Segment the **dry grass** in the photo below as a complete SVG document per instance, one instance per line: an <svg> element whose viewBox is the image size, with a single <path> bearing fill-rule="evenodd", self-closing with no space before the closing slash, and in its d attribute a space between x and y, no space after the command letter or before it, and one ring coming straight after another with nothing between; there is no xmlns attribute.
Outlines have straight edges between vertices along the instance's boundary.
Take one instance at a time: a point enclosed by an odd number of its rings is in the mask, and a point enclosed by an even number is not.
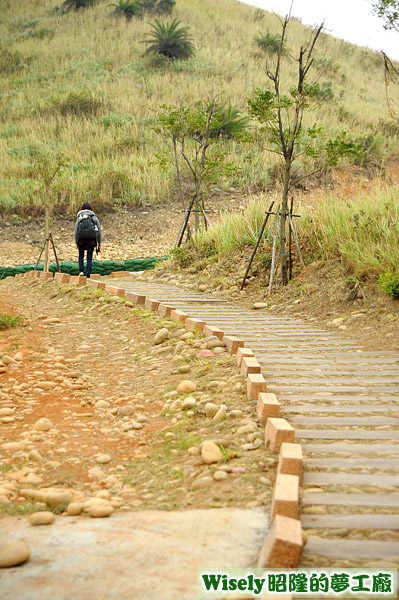
<svg viewBox="0 0 399 600"><path fill-rule="evenodd" d="M0 25L0 75L2 82L0 101L0 211L14 210L16 203L25 207L42 203L38 183L22 173L17 159L7 151L29 141L58 140L71 156L71 164L53 183L53 199L67 211L72 210L85 199L94 199L97 205L142 204L168 200L174 189L174 170L161 171L156 155L166 153L169 145L150 128L156 112L162 103L194 102L201 98L217 95L243 110L254 87L268 83L264 72L265 58L256 46L255 39L261 31L279 32L279 21L272 15L232 0L189 0L178 2L173 16L190 26L197 52L193 59L172 64L161 61L156 65L143 57L144 46L141 42L149 28L147 20L113 18L106 2L101 2L94 8L61 16L53 10L60 2L38 0L28 3L18 0L5 0L2 5L2 19ZM381 136L383 154L396 153L398 133L390 123L386 107L382 59L378 54L322 34L317 52L317 69L321 74L320 82L331 98L322 97L309 116L310 121L318 121L330 133L345 130L356 137ZM239 173L221 183L224 190L233 186L245 190L267 183L274 158L257 143L237 145L226 141L225 150L239 168ZM294 51L309 38L309 28L294 20L291 24L288 39L289 49ZM295 76L295 65L284 59L284 78L288 89Z"/></svg>

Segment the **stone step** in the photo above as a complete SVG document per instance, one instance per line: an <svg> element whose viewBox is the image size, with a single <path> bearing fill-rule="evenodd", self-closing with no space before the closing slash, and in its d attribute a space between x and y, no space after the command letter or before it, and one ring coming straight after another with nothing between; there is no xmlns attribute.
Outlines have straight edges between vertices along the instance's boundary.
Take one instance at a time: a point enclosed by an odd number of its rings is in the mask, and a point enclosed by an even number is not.
<svg viewBox="0 0 399 600"><path fill-rule="evenodd" d="M365 427L373 425L399 425L399 418L391 417L372 416L360 417L338 417L334 416L326 417L296 416L290 417L291 423L308 426L315 425L328 425L335 426L342 425L363 426Z"/></svg>
<svg viewBox="0 0 399 600"><path fill-rule="evenodd" d="M354 529L376 529L399 530L399 514L383 514L379 515L369 514L349 514L347 515L335 514L333 515L301 515L300 519L303 527L306 529L343 528Z"/></svg>
<svg viewBox="0 0 399 600"><path fill-rule="evenodd" d="M354 404L335 406L337 405L314 405L308 406L304 405L290 406L281 406L280 409L282 413L288 413L288 418L293 421L293 417L290 416L291 413L299 413L303 414L310 413L347 413L345 412L354 413L386 413L390 412L390 406L379 405L352 403Z"/></svg>
<svg viewBox="0 0 399 600"><path fill-rule="evenodd" d="M304 555L314 555L335 558L362 559L367 558L375 560L384 559L388 561L392 560L397 561L399 554L399 542L364 540L351 540L339 538L339 539L330 538L326 539L320 539L310 536L304 550Z"/></svg>
<svg viewBox="0 0 399 600"><path fill-rule="evenodd" d="M340 430L316 429L312 430L304 429L296 429L295 434L295 439L363 439L380 440L384 439L395 440L395 439L399 440L399 430L380 431L372 430L374 431L360 430ZM399 450L399 443L398 445L398 452Z"/></svg>
<svg viewBox="0 0 399 600"><path fill-rule="evenodd" d="M282 392L303 393L321 393L325 392L340 393L361 393L365 394L369 392L368 388L361 386L348 386L330 385L332 386L324 385L313 385L315 386L307 385L309 386L301 385L283 385L274 384L267 386L273 389L277 389Z"/></svg>
<svg viewBox="0 0 399 600"><path fill-rule="evenodd" d="M399 471L399 458L367 458L363 457L359 458L353 458L349 457L347 458L305 458L304 463L306 467L323 469L324 468L330 468L332 469L337 468L349 471L354 468L363 468L376 469L388 471Z"/></svg>
<svg viewBox="0 0 399 600"><path fill-rule="evenodd" d="M385 386L389 385L396 386L399 384L399 380L397 374L394 378L380 377L376 377L372 379L361 378L355 371L352 377L335 377L329 374L324 375L316 374L313 377L308 374L302 374L297 371L290 372L280 376L263 367L262 374L270 384L279 386L294 383L301 386L320 386L327 385L332 387L344 385L349 387L347 389L359 388L360 385L373 387L374 393L378 390L378 386Z"/></svg>
<svg viewBox="0 0 399 600"><path fill-rule="evenodd" d="M372 473L368 474L349 473L339 472L335 473L311 472L305 472L303 480L305 484L321 485L325 485L329 484L336 485L377 486L376 487L385 485L399 487L399 475L377 474Z"/></svg>
<svg viewBox="0 0 399 600"><path fill-rule="evenodd" d="M399 494L393 493L389 494L353 493L338 493L310 492L304 491L302 498L302 505L305 506L313 505L340 506L357 506L380 507L391 507L398 508L399 504Z"/></svg>
<svg viewBox="0 0 399 600"><path fill-rule="evenodd" d="M323 454L321 453L334 454L337 452L346 452L352 454L399 454L399 445L395 444L360 444L330 443L332 444L303 443L302 447L305 454L312 453Z"/></svg>

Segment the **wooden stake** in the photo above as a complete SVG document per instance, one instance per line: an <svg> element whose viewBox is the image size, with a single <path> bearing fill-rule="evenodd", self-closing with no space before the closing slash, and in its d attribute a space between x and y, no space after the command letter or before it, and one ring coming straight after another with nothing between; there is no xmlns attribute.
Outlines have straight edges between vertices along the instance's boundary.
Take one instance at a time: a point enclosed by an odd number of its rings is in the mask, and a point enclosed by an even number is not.
<svg viewBox="0 0 399 600"><path fill-rule="evenodd" d="M278 227L280 211L280 204L278 204L276 214L275 227L273 243L272 259L270 276L269 287L269 296L271 293L274 276L275 258L277 242Z"/></svg>
<svg viewBox="0 0 399 600"><path fill-rule="evenodd" d="M262 226L257 242L253 251L251 255L249 263L242 282L240 289L241 290L244 288L245 282L252 264L253 260L255 256L265 229L266 225L271 213L272 208L274 204L273 200L268 211L267 210L266 216L263 222Z"/></svg>

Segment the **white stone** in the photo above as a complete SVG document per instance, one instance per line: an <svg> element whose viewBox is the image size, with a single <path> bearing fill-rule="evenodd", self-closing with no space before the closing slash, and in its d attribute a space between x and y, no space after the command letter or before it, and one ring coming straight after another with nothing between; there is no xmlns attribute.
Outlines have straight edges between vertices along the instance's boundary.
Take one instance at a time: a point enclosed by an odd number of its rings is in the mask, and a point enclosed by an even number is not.
<svg viewBox="0 0 399 600"><path fill-rule="evenodd" d="M201 458L205 464L211 464L219 462L223 459L223 455L220 449L213 441L208 440L203 443L201 449Z"/></svg>

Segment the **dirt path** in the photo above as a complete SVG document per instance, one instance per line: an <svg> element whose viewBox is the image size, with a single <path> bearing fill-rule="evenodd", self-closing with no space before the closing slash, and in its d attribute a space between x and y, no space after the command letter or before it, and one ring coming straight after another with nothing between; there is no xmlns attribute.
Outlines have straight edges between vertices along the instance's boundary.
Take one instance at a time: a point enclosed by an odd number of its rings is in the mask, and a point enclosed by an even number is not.
<svg viewBox="0 0 399 600"><path fill-rule="evenodd" d="M23 316L24 326L0 332L0 351L4 363L12 359L8 367L0 367L0 522L7 539L26 540L31 545L32 559L19 568L0 570L0 588L9 590L8 599L28 598L29 580L41 593L41 600L58 590L66 573L76 578L75 566L84 559L91 543L102 548L107 538L108 519L92 520L89 516L94 506L109 512L121 537L114 537L91 567L98 572L119 559L118 598L131 598L132 584L127 579L133 565L128 560L135 548L136 577L149 575L140 565L146 544L148 557L163 564L159 590L169 586L171 597L192 598L195 587L195 570L202 560L214 565L219 552L227 563L238 566L253 564L267 531L266 511L270 503L276 460L263 448L261 428L256 424L254 406L248 406L244 386L235 361L223 347L209 349L212 340L203 339L156 315L94 290L47 283L8 280L1 282L0 311ZM186 555L191 544L193 560L186 588L174 588L172 570L183 565L165 559L162 546L169 547L170 557ZM32 527L28 520L30 514L50 510L57 516L52 526ZM213 440L222 456L219 462L205 463L201 455L201 443ZM137 523L147 521L149 528L165 532L166 540L138 537ZM76 588L74 599L86 598L87 577L82 577L81 586ZM181 392L177 389L184 379L193 382L195 391ZM116 548L124 541L124 522L130 539L122 555ZM155 335L162 328L169 332L163 342L155 345ZM225 405L226 418L214 420L215 411ZM96 598L108 598L101 586L101 575ZM236 536L244 535L243 522L248 533L241 547ZM183 526L182 510L187 512L190 525ZM52 576L43 580L43 564ZM115 584L110 568L108 586ZM56 544L63 546L56 560ZM237 430L248 425L245 435ZM169 568L170 578L161 583ZM170 519L163 511L172 511Z"/></svg>

